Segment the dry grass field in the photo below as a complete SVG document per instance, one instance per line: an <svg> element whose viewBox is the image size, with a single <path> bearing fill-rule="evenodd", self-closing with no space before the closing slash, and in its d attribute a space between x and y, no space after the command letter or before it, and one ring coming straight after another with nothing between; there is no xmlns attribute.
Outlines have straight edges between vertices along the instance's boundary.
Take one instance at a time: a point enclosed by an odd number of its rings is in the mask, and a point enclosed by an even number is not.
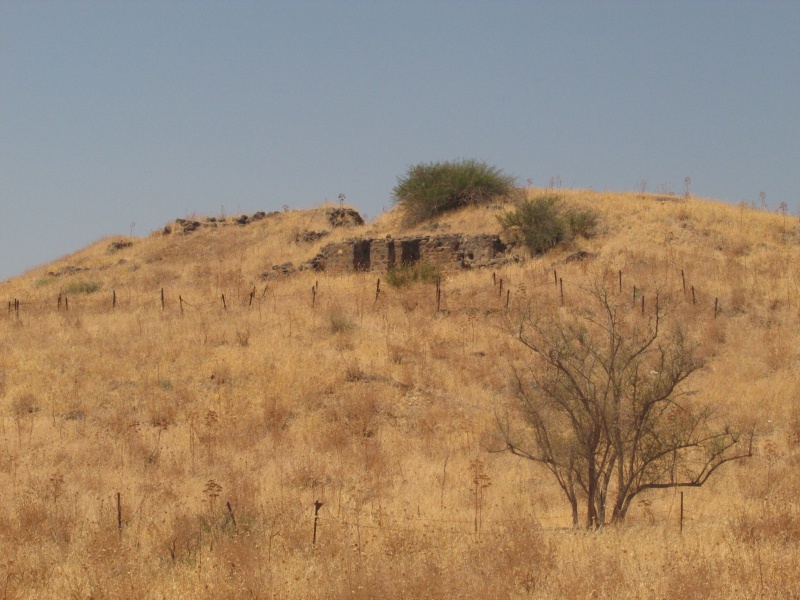
<svg viewBox="0 0 800 600"><path fill-rule="evenodd" d="M286 211L243 226L230 224L140 238L108 238L0 286L0 598L800 598L800 222L794 217L694 198L562 190L564 201L596 210L599 220L597 235L506 267L444 274L440 312L432 283L394 288L384 284L376 301L374 274L336 275L306 271L263 279L262 273L289 260L298 265L329 241L357 235L402 235L392 211L361 227L339 229L313 243L302 242L302 233L327 229L324 210ZM546 471L507 453L489 452L497 438L496 415L514 402L509 365L531 358L506 327L527 304L537 311L569 311L587 302L585 288L599 281L616 287L621 270L624 295L660 293L711 359L689 382L725 422L754 424L758 435L754 457L723 466L704 487L683 489L684 513L681 532L679 489L656 491L638 496L624 524L593 531L571 529L570 507ZM439 219L438 231L499 233L498 207L470 208ZM586 261L565 261L577 249L592 253ZM554 280L554 269L564 283L564 307Z"/></svg>

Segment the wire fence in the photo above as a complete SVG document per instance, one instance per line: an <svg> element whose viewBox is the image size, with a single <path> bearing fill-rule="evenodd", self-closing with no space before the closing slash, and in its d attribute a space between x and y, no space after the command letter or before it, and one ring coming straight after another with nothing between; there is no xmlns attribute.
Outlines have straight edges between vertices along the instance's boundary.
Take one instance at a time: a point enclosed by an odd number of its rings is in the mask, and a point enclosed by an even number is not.
<svg viewBox="0 0 800 600"><path fill-rule="evenodd" d="M312 543L349 534L357 536L370 531L374 536L407 536L422 539L428 548L437 543L447 544L460 539L504 539L531 531L552 532L586 531L585 513L580 513L577 525L573 524L572 512L551 509L544 515L534 510L516 517L485 516L466 508L459 509L462 518L426 516L406 512L395 514L386 509L350 508L314 501L305 521L296 511L277 508L273 516L280 515L290 519L293 525L308 531L308 541ZM735 528L747 510L729 496L700 493L686 493L676 488L655 499L643 499L637 511L624 522L631 527L662 527L680 533L700 527ZM129 497L118 492L102 503L107 507L114 507L114 525L121 531L139 520L148 518L149 511L142 510L146 501L127 503ZM235 522L238 507L226 501L227 510L216 516L223 518L225 523Z"/></svg>
<svg viewBox="0 0 800 600"><path fill-rule="evenodd" d="M364 307L371 305L376 309L382 309L408 297L408 288L388 286L385 280L364 275L360 281L346 283L328 278L321 283L317 280L307 291L282 291L279 285L267 283L264 287L254 286L247 292L237 289L201 295L196 292L187 294L175 289L162 288L145 293L135 288L70 295L63 293L45 298L8 298L7 318L34 317L50 313L76 311L99 314L115 311L158 311L165 314L184 314L213 312L235 314L254 309L277 308L283 303L291 303L292 308L304 307L314 309L337 304L347 305L357 301ZM587 277L565 280L554 268L550 274L539 272L533 277L519 281L505 280L493 272L485 285L469 289L449 286L442 278L422 286L422 293L432 312L438 314L464 313L472 316L495 314L500 311L520 308L539 298L569 307L580 301L574 300L591 284ZM684 303L715 318L721 314L725 305L720 299L689 283L682 269L677 284L666 292L683 296ZM609 287L620 294L629 293L631 309L648 315L659 308L659 291L647 290L645 286L627 282L623 286L623 272L619 271L613 278L619 280Z"/></svg>
<svg viewBox="0 0 800 600"><path fill-rule="evenodd" d="M471 515L458 518L427 517L405 513L399 516L386 510L372 511L327 507L318 502L313 514L315 538L323 539L327 535L351 532L368 531L378 534L416 536L429 540L438 539L445 541L462 538L505 538L528 530L553 531L575 530L571 512L550 511L544 516L533 511L528 515L516 517L483 517L478 513ZM730 498L713 496L706 494L686 494L676 488L653 502L645 498L636 515L627 519L628 523L634 526L663 526L681 532L686 528L698 525L730 527L734 524L740 508ZM578 529L585 527L585 516L582 512L579 516Z"/></svg>

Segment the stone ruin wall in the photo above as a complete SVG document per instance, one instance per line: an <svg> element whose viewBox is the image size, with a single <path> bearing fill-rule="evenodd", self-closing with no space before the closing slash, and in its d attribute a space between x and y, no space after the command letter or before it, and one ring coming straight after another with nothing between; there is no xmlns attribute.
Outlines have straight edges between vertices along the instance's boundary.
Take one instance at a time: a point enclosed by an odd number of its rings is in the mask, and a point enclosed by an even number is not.
<svg viewBox="0 0 800 600"><path fill-rule="evenodd" d="M420 263L435 266L444 271L451 271L465 268L494 265L510 261L505 255L506 247L498 236L486 234L478 235L446 234L445 235L397 238L356 238L324 246L316 257L310 261L310 266L316 270L333 273L366 272L384 272L396 266L409 265Z"/></svg>

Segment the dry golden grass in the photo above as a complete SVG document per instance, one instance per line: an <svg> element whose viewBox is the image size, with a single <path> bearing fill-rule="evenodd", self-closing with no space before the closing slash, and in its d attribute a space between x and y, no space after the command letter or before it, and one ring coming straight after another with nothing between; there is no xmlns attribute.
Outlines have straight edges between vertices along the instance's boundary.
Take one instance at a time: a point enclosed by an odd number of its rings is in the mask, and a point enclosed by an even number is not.
<svg viewBox="0 0 800 600"><path fill-rule="evenodd" d="M570 510L547 474L508 455L485 452L495 433L495 413L511 401L507 365L526 356L503 327L507 303L488 271L465 271L445 278L442 312L436 314L434 286L384 287L376 303L374 276L307 273L265 281L259 275L277 264L307 260L327 241L364 233L401 235L390 213L361 228L337 231L313 244L295 242L298 232L327 229L323 211L289 211L244 227L205 228L188 235L156 233L110 253L110 239L0 285L0 298L21 300L20 313L3 311L0 326L0 596L6 598L341 598L584 598L800 597L800 416L797 358L800 314L797 220L704 200L564 190L565 200L594 208L601 218L598 235L495 273L511 293L508 313L530 301L540 311L561 309L553 271L564 281L566 311L582 303L581 287L601 279L615 286L622 270L624 295L635 285L646 296L672 296L677 314L714 358L692 383L726 420L758 424L758 456L724 468L705 488L685 490L685 529L679 533L679 492L645 494L632 509L626 525L592 533L568 529ZM499 231L496 208L475 208L443 217L439 231ZM584 262L564 262L578 248L594 255ZM315 500L321 500L316 545L312 545ZM476 507L475 472L487 486ZM69 301L69 310L56 310L60 291ZM51 277L68 266L88 269ZM121 500L122 528L117 524L117 493ZM310 289L316 282L319 290L313 308Z"/></svg>

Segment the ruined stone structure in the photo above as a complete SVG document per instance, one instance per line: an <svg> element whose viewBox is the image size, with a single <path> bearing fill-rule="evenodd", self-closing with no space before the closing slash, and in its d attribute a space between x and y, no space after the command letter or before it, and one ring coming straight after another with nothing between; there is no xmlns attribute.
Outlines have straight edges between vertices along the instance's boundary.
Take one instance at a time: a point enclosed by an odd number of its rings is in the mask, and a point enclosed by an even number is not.
<svg viewBox="0 0 800 600"><path fill-rule="evenodd" d="M319 271L343 273L360 271L375 272L385 272L396 266L407 266L419 263L424 263L446 271L472 267L496 265L514 260L505 255L507 248L497 235L484 234L476 235L454 234L444 234L431 236L395 238L355 238L326 245L322 248L317 256L307 263L308 267Z"/></svg>

